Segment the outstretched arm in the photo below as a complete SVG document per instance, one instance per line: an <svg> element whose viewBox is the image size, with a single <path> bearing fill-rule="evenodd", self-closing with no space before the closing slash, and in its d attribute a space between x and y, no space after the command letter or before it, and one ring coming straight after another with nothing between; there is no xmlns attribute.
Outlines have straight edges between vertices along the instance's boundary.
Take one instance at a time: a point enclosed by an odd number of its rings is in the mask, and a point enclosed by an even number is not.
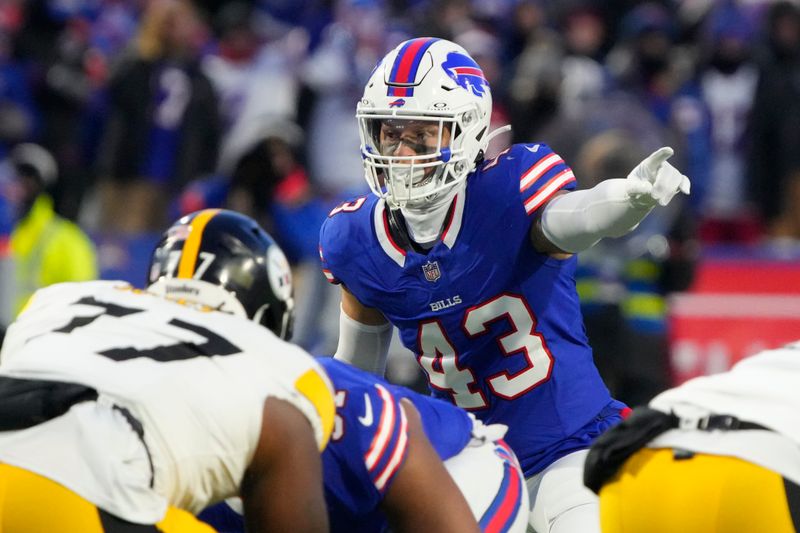
<svg viewBox="0 0 800 533"><path fill-rule="evenodd" d="M339 343L334 357L347 363L380 376L384 374L392 332L392 326L379 310L367 307L360 303L352 293L342 286Z"/></svg>
<svg viewBox="0 0 800 533"><path fill-rule="evenodd" d="M312 427L301 411L287 402L273 398L265 400L260 440L252 461L245 474L240 491L243 503L247 532L322 533L328 531L328 520L324 497L322 473L322 463Z"/></svg>
<svg viewBox="0 0 800 533"><path fill-rule="evenodd" d="M531 228L531 239L534 246L540 252L553 254L574 253L587 249L604 237L619 237L634 229L645 216L657 205L666 206L678 192L689 194L690 181L666 160L674 153L670 147L662 147L641 162L623 179L610 179L603 181L591 189L571 192L554 197L541 211Z"/></svg>
<svg viewBox="0 0 800 533"><path fill-rule="evenodd" d="M402 399L401 404L408 420L408 443L407 456L385 496L381 507L388 517L393 533L414 533L424 531L455 531L467 533L480 531L469 505L425 435L419 414L409 400Z"/></svg>

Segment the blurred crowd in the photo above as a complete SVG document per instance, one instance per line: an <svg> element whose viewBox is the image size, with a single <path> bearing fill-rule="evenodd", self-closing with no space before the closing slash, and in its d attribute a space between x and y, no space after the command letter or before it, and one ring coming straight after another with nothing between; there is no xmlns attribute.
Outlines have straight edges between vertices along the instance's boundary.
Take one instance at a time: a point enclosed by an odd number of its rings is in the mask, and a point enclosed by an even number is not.
<svg viewBox="0 0 800 533"><path fill-rule="evenodd" d="M331 208L348 197L368 193L361 165L354 107L377 60L398 43L413 36L443 37L461 44L481 66L492 87L495 126L511 123L512 131L493 140L492 153L513 142L545 141L572 166L582 189L608 177L623 177L642 158L663 144L676 148L675 166L692 179L692 196L651 215L631 237L604 242L584 254L577 281L598 363L619 398L635 403L666 387L665 358L640 355L664 352L665 295L689 286L699 250L709 243L795 243L800 241L800 11L795 2L758 0L608 0L87 0L0 0L0 249L5 257L21 256L60 239L40 222L38 235L18 231L37 205L71 235L83 230L96 245L110 236L133 240L161 231L175 216L205 207L230 207L254 217L278 239L297 269L299 291L297 342L319 353L335 349L336 323L325 319L324 307L338 304L317 268L318 227ZM99 264L75 269L77 278L103 274L116 258L113 247L96 255L87 250L77 261ZM23 143L51 154L53 170L46 176L41 152L20 163L12 154ZM34 189L19 187L25 168L40 181ZM28 264L24 274L53 281Z"/></svg>

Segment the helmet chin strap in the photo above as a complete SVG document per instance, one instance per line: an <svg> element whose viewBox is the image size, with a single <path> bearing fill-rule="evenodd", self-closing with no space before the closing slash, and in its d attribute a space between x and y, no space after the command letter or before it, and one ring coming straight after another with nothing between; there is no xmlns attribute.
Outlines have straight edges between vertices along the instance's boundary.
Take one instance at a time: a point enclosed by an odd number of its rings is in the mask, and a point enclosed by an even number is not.
<svg viewBox="0 0 800 533"><path fill-rule="evenodd" d="M486 138L486 146L495 137L503 133L511 130L512 126L507 124L507 125L498 128L489 133Z"/></svg>

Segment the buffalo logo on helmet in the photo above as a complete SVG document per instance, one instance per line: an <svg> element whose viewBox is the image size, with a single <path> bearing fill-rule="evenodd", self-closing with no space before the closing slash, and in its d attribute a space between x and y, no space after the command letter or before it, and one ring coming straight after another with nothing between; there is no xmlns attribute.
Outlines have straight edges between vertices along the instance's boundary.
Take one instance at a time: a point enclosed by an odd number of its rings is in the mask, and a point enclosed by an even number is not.
<svg viewBox="0 0 800 533"><path fill-rule="evenodd" d="M450 52L442 66L447 75L461 87L477 96L482 96L488 91L489 87L481 69L475 61L465 54L458 52Z"/></svg>
<svg viewBox="0 0 800 533"><path fill-rule="evenodd" d="M406 101L402 98L398 98L388 104L390 108L397 107L401 107L405 105Z"/></svg>

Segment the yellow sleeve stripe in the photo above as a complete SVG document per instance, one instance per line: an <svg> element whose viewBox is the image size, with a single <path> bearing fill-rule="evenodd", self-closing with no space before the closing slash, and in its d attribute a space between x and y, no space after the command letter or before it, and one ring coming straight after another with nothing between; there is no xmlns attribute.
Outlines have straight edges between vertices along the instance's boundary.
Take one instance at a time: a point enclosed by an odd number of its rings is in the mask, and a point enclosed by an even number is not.
<svg viewBox="0 0 800 533"><path fill-rule="evenodd" d="M334 426L335 408L333 394L325 379L322 378L316 370L310 369L297 379L295 386L296 390L309 400L313 405L321 421L322 437L320 444L320 451L324 450L327 444Z"/></svg>
<svg viewBox="0 0 800 533"><path fill-rule="evenodd" d="M191 279L194 273L197 259L204 229L207 224L219 211L219 209L207 209L197 214L190 223L188 236L184 244L178 268L177 278L186 279Z"/></svg>

